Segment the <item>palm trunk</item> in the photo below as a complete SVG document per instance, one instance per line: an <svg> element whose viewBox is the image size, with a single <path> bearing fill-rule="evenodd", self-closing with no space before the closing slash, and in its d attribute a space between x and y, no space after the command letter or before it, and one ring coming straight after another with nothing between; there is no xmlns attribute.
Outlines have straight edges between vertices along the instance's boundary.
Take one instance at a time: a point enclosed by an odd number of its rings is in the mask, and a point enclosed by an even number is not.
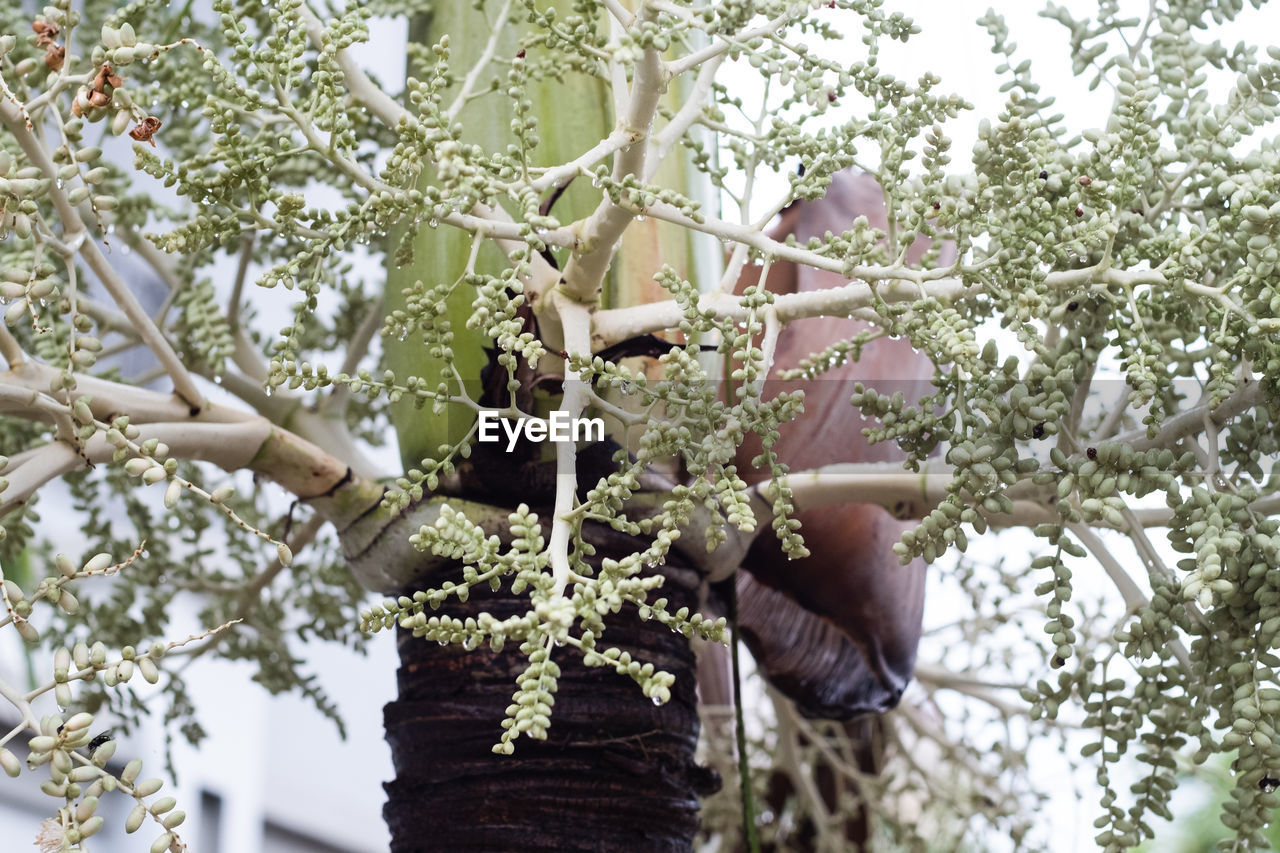
<svg viewBox="0 0 1280 853"><path fill-rule="evenodd" d="M439 851L562 853L596 851L650 853L690 852L698 825L699 797L717 785L714 774L696 765L694 754L699 728L695 697L694 658L686 639L659 624L618 619L604 640L677 675L671 702L655 707L629 679L605 669L584 667L578 655L566 650L556 658L562 669L548 740L520 740L514 755L500 756L490 752L524 661L515 649L468 651L399 634L399 698L385 706L385 724L397 778L386 785L388 800L383 812L392 835L392 853ZM461 619L485 609L499 618L527 609L527 599L485 589L448 611ZM698 576L691 570L666 566L663 592L675 605L692 605ZM596 558L619 558L637 549L635 541L605 528L595 531Z"/></svg>
<svg viewBox="0 0 1280 853"><path fill-rule="evenodd" d="M609 669L584 667L576 650L557 650L561 672L547 741L519 740L514 756L499 756L491 751L526 659L515 649L471 651L400 635L399 698L386 707L385 724L396 773L384 810L395 853L426 851L654 851L690 851L698 825L699 795L717 786L716 774L698 767L693 756L699 729L695 696L694 657L685 638L656 622L642 623L633 611L611 617L609 633L600 640L676 676L671 702L655 707L632 680ZM608 86L600 80L568 69L562 79L531 81L527 90L541 143L529 156L536 165L570 161L607 135L615 123ZM412 25L412 39L429 44L449 34L452 67L459 81L489 54L501 60L482 68L473 92L485 92L493 79L505 90L510 59L523 55L524 24L498 17L501 0L490 0L480 9L462 0L448 0ZM685 269L688 234L671 235L650 220L632 229L603 288L606 305L634 304L652 296L653 274L663 261ZM413 237L414 262L388 270L388 307L403 307L402 289L420 280L430 284L457 279L471 256L471 237L444 229L420 228ZM458 405L442 417L432 416L405 400L391 409L406 467L465 436L474 414ZM511 143L511 103L498 93L468 103L457 115L463 141L501 152ZM458 286L449 302L457 370L468 381L477 383L493 343L466 327L475 291ZM512 473L521 461L499 454L489 460L493 484L470 483L465 496L484 503L543 502ZM387 341L387 362L398 374L423 377L430 387L452 374L416 340ZM450 614L462 619L486 611L499 618L528 610L529 600L504 590L474 589L468 602L448 605ZM552 210L564 223L587 216L602 199L589 181L576 180ZM676 606L696 607L697 574L692 570L665 566L662 594ZM621 558L645 546L604 527L592 532L597 556ZM505 263L492 246L478 256L477 268L496 273ZM457 565L419 582L408 594L458 577ZM555 7L562 18L576 13L573 0L545 0L538 7ZM486 480L485 453L477 451L470 462L479 481ZM532 41L528 51L531 64L543 51ZM446 105L457 94L456 86L445 93Z"/></svg>

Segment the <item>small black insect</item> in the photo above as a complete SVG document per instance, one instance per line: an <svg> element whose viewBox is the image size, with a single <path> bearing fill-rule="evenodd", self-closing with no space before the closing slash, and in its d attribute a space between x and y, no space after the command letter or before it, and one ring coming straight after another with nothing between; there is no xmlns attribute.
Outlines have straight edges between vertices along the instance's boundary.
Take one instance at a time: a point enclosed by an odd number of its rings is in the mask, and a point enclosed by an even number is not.
<svg viewBox="0 0 1280 853"><path fill-rule="evenodd" d="M1044 423L1038 423L1033 427L1032 436L1038 439L1043 437L1045 433Z"/></svg>
<svg viewBox="0 0 1280 853"><path fill-rule="evenodd" d="M1089 460L1097 460L1098 450L1094 447L1087 447L1086 454Z"/></svg>
<svg viewBox="0 0 1280 853"><path fill-rule="evenodd" d="M1042 170L1039 174L1039 178L1042 180L1047 180L1049 176L1047 170Z"/></svg>
<svg viewBox="0 0 1280 853"><path fill-rule="evenodd" d="M1079 306L1079 302L1073 300L1073 301L1069 302L1067 306L1067 311L1074 311L1078 310Z"/></svg>
<svg viewBox="0 0 1280 853"><path fill-rule="evenodd" d="M89 743L88 748L90 755L99 748L112 739L113 734L112 730L106 730L93 737Z"/></svg>

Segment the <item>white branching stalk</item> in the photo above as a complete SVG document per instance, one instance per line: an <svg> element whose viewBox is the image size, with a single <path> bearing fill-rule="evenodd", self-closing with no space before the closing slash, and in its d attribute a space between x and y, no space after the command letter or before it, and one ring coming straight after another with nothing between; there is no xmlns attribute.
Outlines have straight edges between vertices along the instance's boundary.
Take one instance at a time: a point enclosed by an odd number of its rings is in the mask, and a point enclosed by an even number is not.
<svg viewBox="0 0 1280 853"><path fill-rule="evenodd" d="M556 444L556 483L551 534L548 546L550 562L554 581L553 596L562 596L569 582L572 569L569 557L570 542L573 520L571 516L576 501L578 484L576 444L570 440ZM557 292L555 296L560 320L563 325L564 344L567 355L582 357L589 355L589 314L586 308L573 300L567 293ZM570 422L581 416L589 398L590 389L580 377L566 374L564 380L564 391L560 408Z"/></svg>
<svg viewBox="0 0 1280 853"><path fill-rule="evenodd" d="M888 303L911 301L919 298L921 290L941 300L949 301L963 295L966 287L954 279L931 280L926 284L909 283L918 274L904 269L867 271L875 276L875 280L889 283L874 287L860 281L840 288L777 296L774 304L780 323L808 317L831 316L852 316L858 311L872 307L878 299ZM684 310L674 301L652 303L632 309L609 309L596 312L592 332L598 349L634 337L678 326ZM740 322L746 319L750 310L735 297L722 292L704 295L699 301L699 308L719 319ZM776 258L793 261L796 253L762 236L758 241L772 253L777 249ZM839 273L844 265L823 260L820 267Z"/></svg>
<svg viewBox="0 0 1280 853"><path fill-rule="evenodd" d="M626 108L619 118L620 129L630 135L632 141L614 156L612 179L619 182L629 177L645 175L650 133L658 104L670 78L665 72L659 51L651 47L646 49L636 66ZM623 231L639 211L630 211L606 197L582 226L574 255L565 269L564 284L567 293L580 301L596 300L601 283L608 269ZM637 16L637 24L653 24L657 14L651 6L643 5Z"/></svg>
<svg viewBox="0 0 1280 853"><path fill-rule="evenodd" d="M654 152L648 159L644 176L646 180L651 180L670 152L676 148L680 141L701 118L708 102L713 84L723 59L721 54L700 67L692 89L687 99L680 109L660 131L652 137Z"/></svg>

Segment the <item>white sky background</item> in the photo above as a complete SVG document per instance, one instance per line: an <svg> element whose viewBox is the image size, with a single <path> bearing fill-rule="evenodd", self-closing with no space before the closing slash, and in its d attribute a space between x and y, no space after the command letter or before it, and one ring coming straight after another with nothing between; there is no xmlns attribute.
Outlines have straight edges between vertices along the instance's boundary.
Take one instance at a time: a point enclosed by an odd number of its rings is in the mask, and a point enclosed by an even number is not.
<svg viewBox="0 0 1280 853"><path fill-rule="evenodd" d="M1057 100L1050 112L1062 112L1071 131L1104 126L1114 95L1105 82L1089 92L1092 69L1078 78L1071 75L1069 32L1061 23L1040 16L1047 2L993 2L986 0L884 0L884 12L900 11L913 19L922 30L904 43L882 40L880 66L911 83L928 70L943 80L934 90L938 94L957 93L975 106L943 126L951 141L952 170L964 173L981 118L995 122L1008 97L998 89L1009 75L996 76L995 69L1005 58L991 53L992 41L985 28L975 22L991 7L1004 17L1016 49L1013 65L1030 58L1032 79L1041 86L1040 96L1053 95ZM1235 21L1209 31L1230 50L1239 41L1265 46L1280 41L1280 8L1256 10L1247 7ZM865 57L867 48L859 41L863 31L850 13L818 11L834 24L847 20L853 28L846 43L814 42L821 55L847 62ZM748 97L759 98L761 90L759 73L742 61L729 65L721 77L749 103ZM756 181L774 189L759 192L758 203L768 203L786 188L785 178L756 174ZM1060 0L1057 4L1082 20L1098 10L1096 0ZM1148 4L1146 0L1120 0L1121 16L1143 18ZM847 119L857 106L848 95L844 102L828 113L832 125ZM1211 82L1224 94L1234 83L1234 74L1207 68ZM871 144L859 148L859 157L875 163ZM1210 37L1203 31L1193 31L1200 41Z"/></svg>

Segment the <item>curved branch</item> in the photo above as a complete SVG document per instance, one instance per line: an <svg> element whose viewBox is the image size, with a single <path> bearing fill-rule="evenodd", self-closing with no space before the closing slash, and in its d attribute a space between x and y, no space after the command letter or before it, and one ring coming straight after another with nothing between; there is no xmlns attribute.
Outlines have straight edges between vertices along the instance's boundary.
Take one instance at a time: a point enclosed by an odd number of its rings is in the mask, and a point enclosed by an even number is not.
<svg viewBox="0 0 1280 853"><path fill-rule="evenodd" d="M406 114L405 109L372 81L346 49L335 50L335 58L343 73L344 80L350 93L387 127L394 129ZM309 37L319 50L325 43L325 29L323 24L304 2L299 8Z"/></svg>
<svg viewBox="0 0 1280 853"><path fill-rule="evenodd" d="M204 406L204 399L193 378L160 329L156 327L129 287L107 260L94 240L89 239L88 231L78 212L70 203L57 178L58 169L44 146L28 126L18 106L0 98L0 119L35 166L39 168L50 182L49 195L63 224L69 248L77 250L128 319L134 329L153 352L174 383L175 392L191 407L197 410Z"/></svg>
<svg viewBox="0 0 1280 853"><path fill-rule="evenodd" d="M184 423L150 424L140 427L140 441L154 438L168 445L171 457L211 462L229 471L247 467L270 434L271 425L262 418L238 423ZM57 441L22 453L12 459L7 470L9 485L0 496L0 516L25 503L35 491L54 479L76 470L113 461L117 448L108 442L103 433L97 433L79 448L63 441ZM299 476L281 484L288 488L298 485Z"/></svg>
<svg viewBox="0 0 1280 853"><path fill-rule="evenodd" d="M810 10L804 5L798 10L790 10L753 29L744 30L727 37L721 36L719 41L684 56L667 64L667 71L672 77L701 66L727 53L735 46L740 46L755 39L770 36Z"/></svg>
<svg viewBox="0 0 1280 853"><path fill-rule="evenodd" d="M919 472L912 472L895 463L842 463L789 473L785 479L792 493L797 511L850 503L867 503L879 505L901 519L920 519L950 495L949 487L954 477L954 467L940 462L924 464ZM984 514L989 526L999 528L1061 522L1061 517L1050 502L1055 491L1024 480L1005 492L1013 501L1013 512L1008 514ZM1101 519L1093 523L1095 527L1125 532L1170 526L1176 518L1167 507L1127 510L1124 525L1118 526ZM757 520L765 523L771 517L768 507L777 497L772 481L764 480L751 490L757 502ZM1250 510L1264 516L1280 512L1280 495L1270 494L1250 503Z"/></svg>
<svg viewBox="0 0 1280 853"><path fill-rule="evenodd" d="M1136 453L1152 448L1172 448L1179 440L1204 432L1208 425L1219 426L1260 403L1263 397L1263 389L1258 381L1249 381L1229 396L1217 408L1212 408L1206 403L1182 411L1166 419L1154 437L1149 437L1145 427L1117 436L1114 441L1121 444L1129 444Z"/></svg>
<svg viewBox="0 0 1280 853"><path fill-rule="evenodd" d="M804 318L824 316L846 317L875 305L877 298L888 303L918 300L924 293L945 302L958 298L966 292L966 286L958 280L938 277L922 280L920 271L903 268L875 269L866 279L840 287L778 295L773 304L782 323ZM684 317L684 308L674 299L632 307L597 311L593 318L592 349L598 350L628 339L679 326ZM716 319L737 322L745 321L750 312L738 297L722 292L705 294L698 302L699 310L711 313ZM844 264L816 255L820 262L810 263L809 259L798 261L818 268L844 274ZM794 254L813 255L805 249L794 251L782 244L773 243L784 250L774 256L792 261ZM880 282L874 291L868 281ZM741 226L744 232L755 233L745 226Z"/></svg>
<svg viewBox="0 0 1280 853"><path fill-rule="evenodd" d="M1121 595L1130 613L1134 613L1150 604L1147 597L1111 553L1101 539L1088 525L1081 523L1074 523L1067 526L1070 530L1098 561ZM1167 647L1188 674L1193 672L1188 652L1179 640L1173 638Z"/></svg>
<svg viewBox="0 0 1280 853"><path fill-rule="evenodd" d="M168 445L170 457L209 462L230 471L245 469L273 480L309 504L341 528L367 512L381 499L382 489L370 464L357 454L350 462L258 415L211 403L196 413L176 397L86 376L77 388L91 398L87 405L101 429L79 447L60 439L12 457L5 472L10 484L0 495L0 516L25 502L36 490L53 479L83 467L112 461L118 449L106 439L105 425L126 412L141 441L153 438ZM44 391L57 371L46 365L28 362L19 369L0 374L0 412L47 423L69 418L66 405ZM314 421L329 421L321 416L307 412ZM320 431L324 424L309 424Z"/></svg>
<svg viewBox="0 0 1280 853"><path fill-rule="evenodd" d="M345 461L356 475L371 479L378 479L386 474L353 439L340 409L336 412L318 411L308 405L301 397L278 391L268 396L259 383L236 372L228 371L222 375L222 386L271 422L304 438L328 453Z"/></svg>
<svg viewBox="0 0 1280 853"><path fill-rule="evenodd" d="M76 394L91 397L90 407L97 419L107 422L122 414L128 414L131 423L136 424L164 421L174 421L196 417L207 423L235 423L253 416L216 404L207 404L197 413L193 413L192 408L187 401L176 396L88 376L77 375ZM23 389L26 393L47 396L52 381L60 376L60 371L48 365L29 361L15 369L0 373L0 383L11 389ZM27 416L21 411L15 411L21 416ZM64 402L55 405L65 407Z"/></svg>

